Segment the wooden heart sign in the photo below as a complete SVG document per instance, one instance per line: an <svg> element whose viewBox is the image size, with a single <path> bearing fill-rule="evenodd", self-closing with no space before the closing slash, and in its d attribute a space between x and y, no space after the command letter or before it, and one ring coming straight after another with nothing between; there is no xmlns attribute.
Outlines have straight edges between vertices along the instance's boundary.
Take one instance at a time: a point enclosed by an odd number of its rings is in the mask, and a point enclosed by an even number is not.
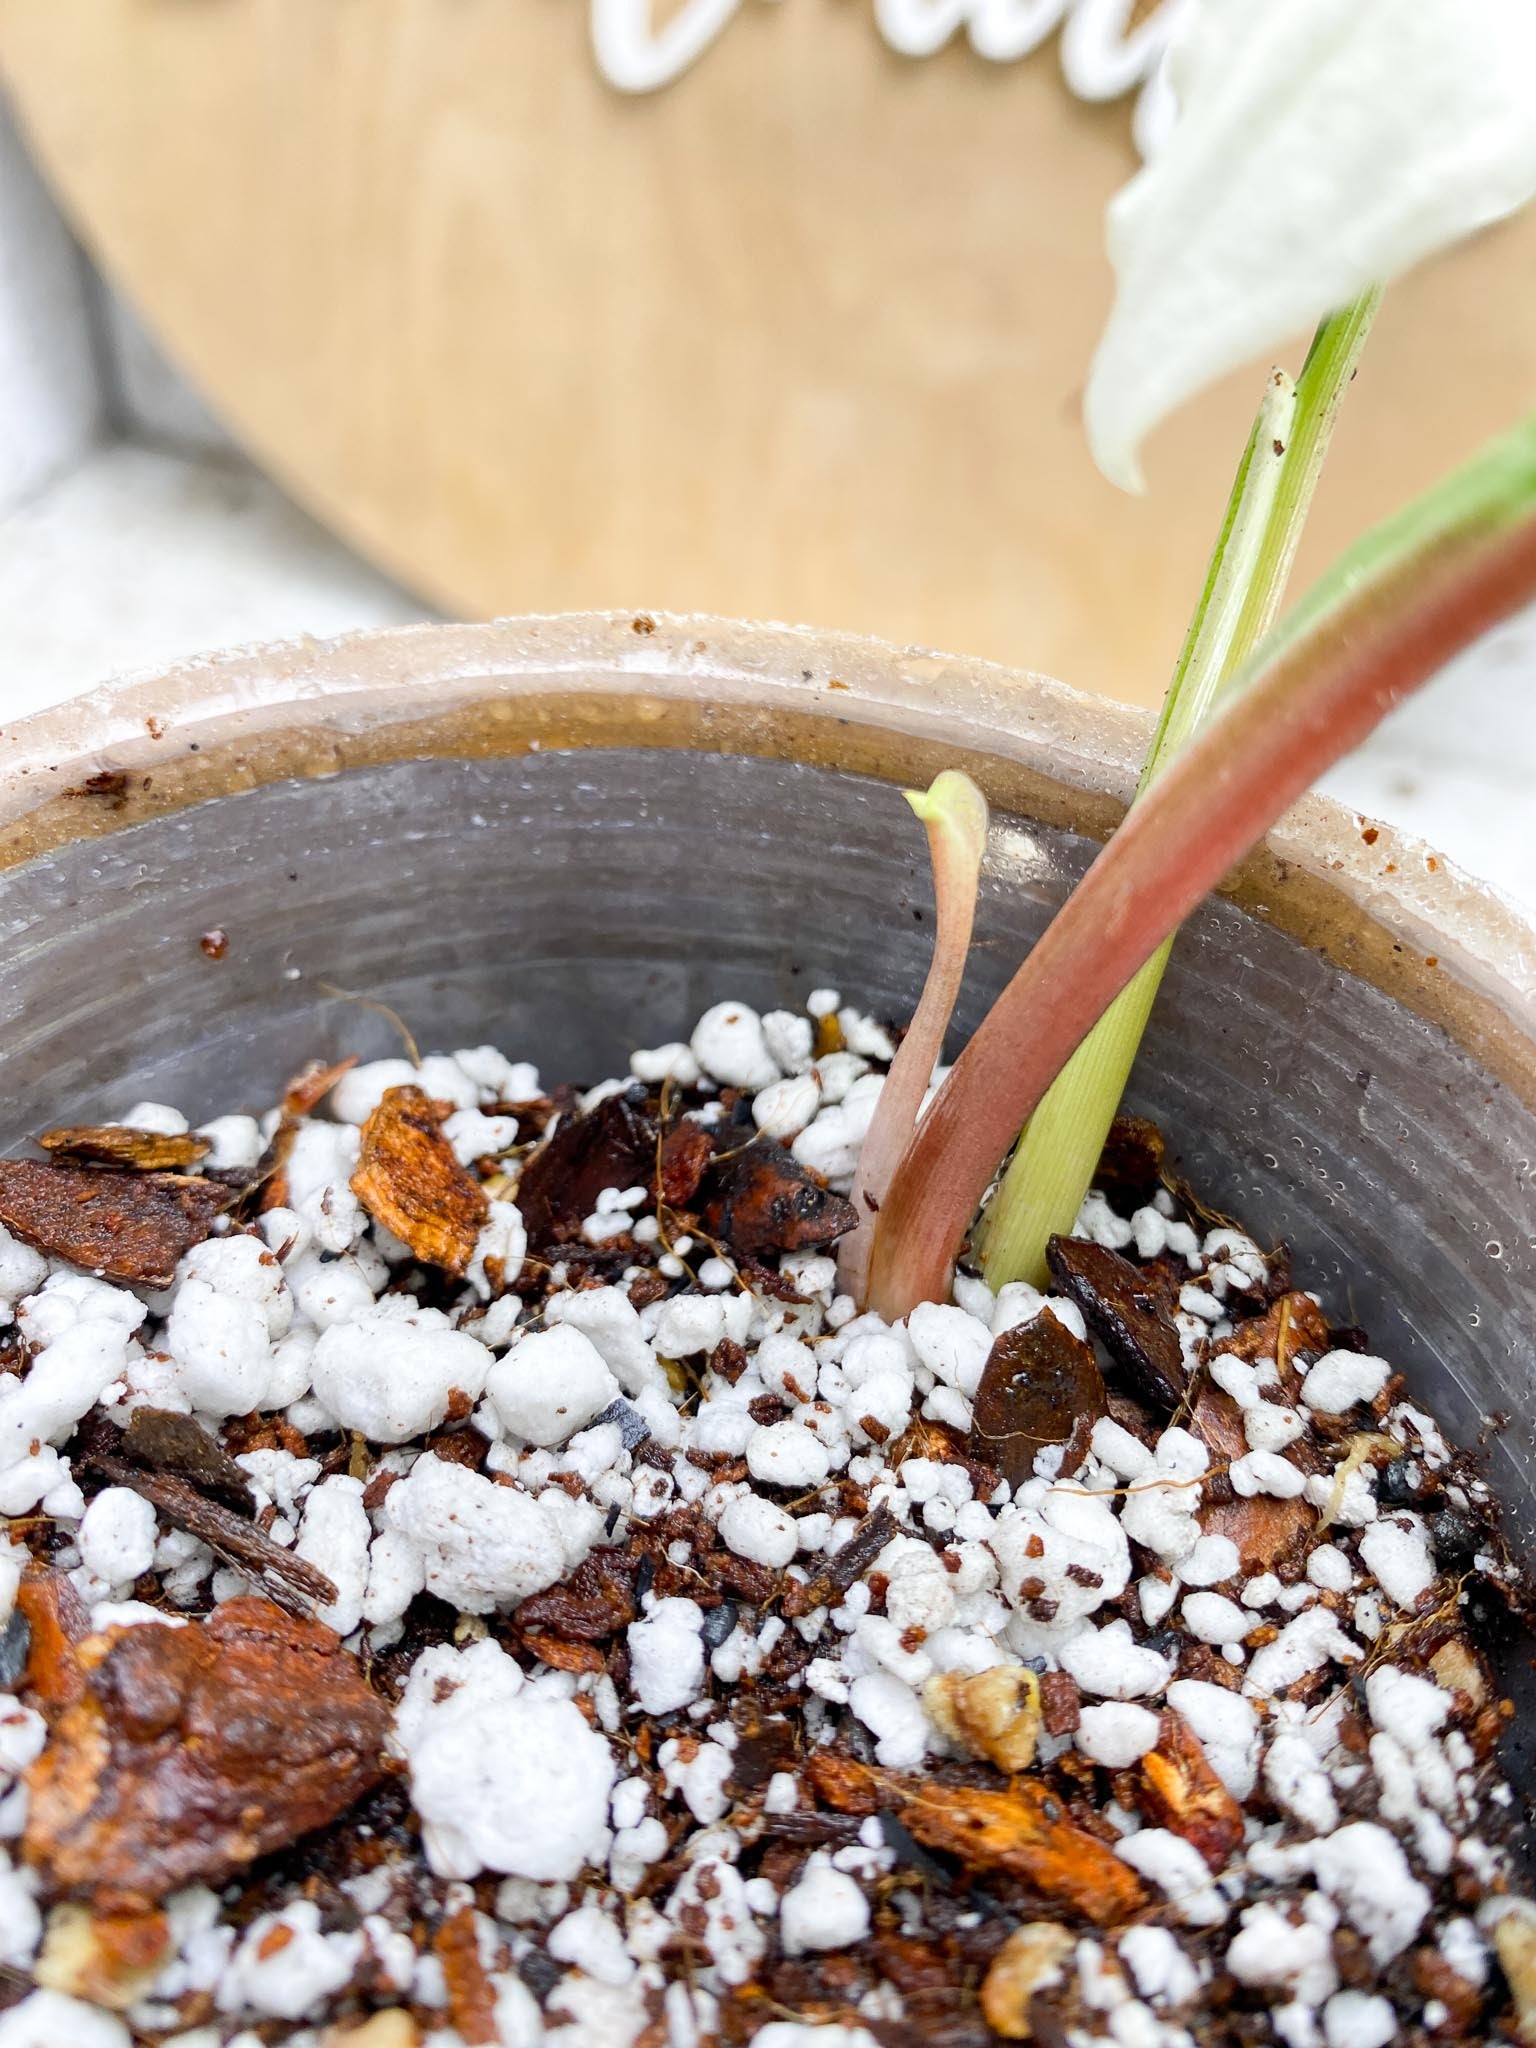
<svg viewBox="0 0 1536 2048"><path fill-rule="evenodd" d="M1080 386L1109 295L1101 211L1167 110L1157 62L1177 0L658 0L0 0L0 63L44 162L89 245L249 448L322 518L432 601L464 614L616 604L795 618L1030 663L1084 685L1149 700L1164 686L1262 376L1262 365L1190 410L1152 444L1148 499L1122 498L1089 465L1078 420ZM1536 222L1501 229L1393 293L1350 406L1314 521L1313 562L1525 404L1536 324Z"/></svg>

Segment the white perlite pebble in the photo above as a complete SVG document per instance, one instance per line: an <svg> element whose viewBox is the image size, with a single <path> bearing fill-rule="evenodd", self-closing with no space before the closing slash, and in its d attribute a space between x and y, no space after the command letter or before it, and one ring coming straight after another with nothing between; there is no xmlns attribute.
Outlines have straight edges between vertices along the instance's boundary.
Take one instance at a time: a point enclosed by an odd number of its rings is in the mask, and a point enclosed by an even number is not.
<svg viewBox="0 0 1536 2048"><path fill-rule="evenodd" d="M1162 1692L1169 1679L1169 1664L1155 1649L1134 1643L1128 1622L1121 1619L1101 1629L1085 1628L1061 1644L1058 1654L1061 1665L1084 1691L1112 1700L1130 1700Z"/></svg>
<svg viewBox="0 0 1536 2048"><path fill-rule="evenodd" d="M767 1051L760 1015L745 1004L723 1001L705 1012L696 1025L689 1044L701 1069L718 1083L756 1092L779 1079L779 1069Z"/></svg>
<svg viewBox="0 0 1536 2048"><path fill-rule="evenodd" d="M1325 1590L1340 1592L1350 1591L1354 1581L1354 1570L1348 1556L1336 1546L1322 1543L1309 1554L1306 1567L1306 1576L1311 1583Z"/></svg>
<svg viewBox="0 0 1536 2048"><path fill-rule="evenodd" d="M1149 1709L1132 1704L1112 1702L1082 1708L1076 1739L1078 1749L1093 1761L1113 1770L1126 1769L1157 1746L1159 1735L1159 1716Z"/></svg>
<svg viewBox="0 0 1536 2048"><path fill-rule="evenodd" d="M1245 1801L1253 1792L1257 1770L1259 1739L1257 1713L1249 1701L1219 1685L1203 1680L1176 1680L1167 1687L1166 1698L1169 1706L1189 1724L1204 1750L1208 1761L1236 1800Z"/></svg>
<svg viewBox="0 0 1536 2048"><path fill-rule="evenodd" d="M1392 1371L1388 1361L1369 1355L1336 1349L1319 1358L1306 1374L1301 1399L1315 1413L1340 1414L1359 1403L1374 1401L1383 1389Z"/></svg>
<svg viewBox="0 0 1536 2048"><path fill-rule="evenodd" d="M1332 1951L1332 1935L1338 1917L1327 1900L1313 1897L1305 1902L1299 1920L1294 1921L1277 1906L1264 1900L1243 1910L1240 1929L1227 1948L1226 1966L1241 1984L1263 1987L1282 1987L1304 2006L1314 2006L1338 1985Z"/></svg>
<svg viewBox="0 0 1536 2048"><path fill-rule="evenodd" d="M1386 1829L1371 1822L1354 1822L1313 1845L1313 1867L1320 1887L1334 1899L1353 1927L1367 1938L1373 1959L1381 1966L1390 1962L1411 1943L1430 1908L1430 1893L1412 1874L1402 1847Z"/></svg>
<svg viewBox="0 0 1536 2048"><path fill-rule="evenodd" d="M36 1990L16 2005L0 2013L0 2048L131 2048L131 2037L124 2022L96 2007L50 1990Z"/></svg>
<svg viewBox="0 0 1536 2048"><path fill-rule="evenodd" d="M217 1417L248 1413L266 1406L271 1369L272 1341L263 1305L220 1290L204 1278L194 1275L182 1279L164 1332L164 1345L175 1364L174 1386L196 1411Z"/></svg>
<svg viewBox="0 0 1536 2048"><path fill-rule="evenodd" d="M545 1325L565 1324L577 1329L592 1342L628 1397L638 1396L647 1386L665 1383L654 1352L644 1336L639 1315L622 1287L612 1286L552 1295L545 1305Z"/></svg>
<svg viewBox="0 0 1536 2048"><path fill-rule="evenodd" d="M1213 1592L1202 1591L1189 1594L1183 1602L1181 1614L1187 1628L1197 1640L1216 1645L1240 1643L1253 1625L1253 1617L1231 1599Z"/></svg>
<svg viewBox="0 0 1536 2048"><path fill-rule="evenodd" d="M1121 1424L1106 1416L1099 1419L1094 1425L1091 1438L1092 1453L1121 1481L1139 1480L1153 1471L1155 1462L1152 1450Z"/></svg>
<svg viewBox="0 0 1536 2048"><path fill-rule="evenodd" d="M1128 1967L1143 1998L1172 2007L1186 2004L1198 1994L1201 1979L1196 1965L1187 1955L1170 1929L1148 1924L1133 1927L1120 1936L1116 1946L1121 1959Z"/></svg>
<svg viewBox="0 0 1536 2048"><path fill-rule="evenodd" d="M1397 2036L1398 2028L1395 2010L1387 1997L1351 1990L1342 1990L1329 1999L1323 2011L1323 2029L1326 2048L1383 2048Z"/></svg>
<svg viewBox="0 0 1536 2048"><path fill-rule="evenodd" d="M307 1496L295 1554L321 1569L337 1588L337 1601L317 1608L318 1617L344 1638L357 1628L362 1618L364 1597L368 1582L371 1526L363 1501L363 1481L345 1474L335 1474L314 1487Z"/></svg>
<svg viewBox="0 0 1536 2048"><path fill-rule="evenodd" d="M631 1075L652 1085L670 1079L681 1087L692 1087L700 1078L699 1064L690 1047L682 1042L674 1041L652 1049L639 1049L632 1053L629 1064Z"/></svg>
<svg viewBox="0 0 1536 2048"><path fill-rule="evenodd" d="M941 1382L954 1387L968 1398L974 1395L993 1342L989 1326L956 1307L925 1302L914 1309L907 1320L907 1335L918 1358Z"/></svg>
<svg viewBox="0 0 1536 2048"><path fill-rule="evenodd" d="M403 1058L384 1059L356 1067L339 1079L330 1095L330 1109L342 1123L362 1125L391 1087L418 1086L432 1099L448 1101L456 1109L473 1109L480 1103L480 1088L451 1055L430 1054L417 1066Z"/></svg>
<svg viewBox="0 0 1536 2048"><path fill-rule="evenodd" d="M0 1629L4 1627L16 1605L16 1592L20 1587L20 1579L31 1561L31 1553L10 1542L0 1542Z"/></svg>
<svg viewBox="0 0 1536 2048"><path fill-rule="evenodd" d="M14 1695L0 1692L0 1778L21 1774L41 1753L46 1741L46 1723L36 1710L22 1705Z"/></svg>
<svg viewBox="0 0 1536 2048"><path fill-rule="evenodd" d="M1366 1678L1366 1697L1372 1720L1376 1727L1396 1738L1410 1754L1423 1749L1442 1728L1454 1705L1451 1695L1432 1681L1384 1664Z"/></svg>
<svg viewBox="0 0 1536 2048"><path fill-rule="evenodd" d="M35 1875L12 1869L5 1853L0 1850L0 1963L15 1969L23 1969L30 1964L41 1938L42 1916L34 1895Z"/></svg>
<svg viewBox="0 0 1536 2048"><path fill-rule="evenodd" d="M736 1554L769 1567L781 1568L793 1561L798 1545L798 1532L794 1520L775 1504L755 1494L748 1493L738 1496L728 1504L719 1521L719 1531L728 1548Z"/></svg>
<svg viewBox="0 0 1536 2048"><path fill-rule="evenodd" d="M634 1977L636 1966L626 1949L623 1933L596 1903L590 1903L565 1916L550 1932L547 1941L548 1953L559 1961L570 1963L600 1982L616 1986L628 1983Z"/></svg>
<svg viewBox="0 0 1536 2048"><path fill-rule="evenodd" d="M173 1106L148 1100L136 1103L126 1111L121 1119L121 1127L133 1130L146 1131L161 1135L173 1136L184 1135L189 1130L189 1121L184 1114Z"/></svg>
<svg viewBox="0 0 1536 2048"><path fill-rule="evenodd" d="M769 1780L763 1799L763 1812L777 1816L794 1812L799 1804L799 1781L792 1772L778 1771Z"/></svg>
<svg viewBox="0 0 1536 2048"><path fill-rule="evenodd" d="M1240 1568L1240 1557L1236 1545L1227 1537L1213 1534L1200 1537L1190 1554L1179 1566L1178 1576L1185 1586L1202 1588L1218 1585L1236 1576Z"/></svg>
<svg viewBox="0 0 1536 2048"><path fill-rule="evenodd" d="M1114 1852L1147 1880L1158 1886L1183 1920L1189 1925L1208 1926L1220 1924L1227 1916L1228 1904L1212 1883L1211 1872L1197 1849L1190 1843L1165 1829L1143 1828L1117 1844Z"/></svg>
<svg viewBox="0 0 1536 2048"><path fill-rule="evenodd" d="M64 1441L76 1422L88 1412L109 1384L124 1373L128 1359L128 1334L120 1323L101 1319L66 1327L35 1358L22 1380L8 1374L0 1378L0 1474L6 1474L40 1454L38 1447ZM20 1501L8 1492L0 1501L0 1514L19 1514L39 1499L37 1491ZM46 1471L58 1472L58 1459L45 1460ZM42 1302L47 1289L32 1299Z"/></svg>
<svg viewBox="0 0 1536 2048"><path fill-rule="evenodd" d="M469 1880L483 1869L544 1882L572 1880L586 1863L602 1861L608 1848L608 1799L617 1772L607 1744L569 1700L541 1695L526 1685L514 1660L489 1638L465 1651L439 1647L418 1657L396 1715L396 1737L410 1768L413 1803L422 1822L428 1864L438 1876Z"/></svg>
<svg viewBox="0 0 1536 2048"><path fill-rule="evenodd" d="M658 1715L673 1712L691 1703L699 1695L704 1679L704 1651L700 1633L704 1614L696 1602L679 1597L657 1601L646 1618L631 1624L626 1632L631 1661L631 1688L645 1712Z"/></svg>
<svg viewBox="0 0 1536 2048"><path fill-rule="evenodd" d="M1247 1443L1252 1451L1280 1452L1304 1435L1306 1425L1302 1416L1293 1408L1260 1400L1244 1412L1243 1423Z"/></svg>
<svg viewBox="0 0 1536 2048"><path fill-rule="evenodd" d="M741 1342L747 1334L751 1313L751 1298L744 1294L727 1297L684 1295L666 1303L660 1311L654 1333L654 1349L663 1357L681 1358L711 1351L726 1337Z"/></svg>
<svg viewBox="0 0 1536 2048"><path fill-rule="evenodd" d="M819 1439L805 1426L791 1421L755 1427L746 1444L746 1461L752 1477L762 1482L793 1489L806 1489L818 1486L827 1478L830 1467L828 1452Z"/></svg>
<svg viewBox="0 0 1536 2048"><path fill-rule="evenodd" d="M1124 1498L1120 1517L1125 1534L1175 1566L1192 1553L1201 1536L1196 1518L1201 1506L1203 1488L1192 1483L1208 1470L1207 1448L1188 1431L1175 1427L1165 1431L1157 1444L1151 1469L1136 1479Z"/></svg>
<svg viewBox="0 0 1536 2048"><path fill-rule="evenodd" d="M504 1426L514 1435L539 1447L561 1444L592 1421L619 1396L619 1384L592 1341L569 1322L526 1335L490 1369L485 1388Z"/></svg>
<svg viewBox="0 0 1536 2048"><path fill-rule="evenodd" d="M1125 1532L1108 1501L1067 1482L1045 1488L1039 1507L1006 1506L993 1523L988 1545L997 1561L1001 1594L1020 1611L1011 1629L1017 1634L1030 1614L1031 1598L1023 1589L1033 1581L1043 1582L1046 1597L1056 1604L1050 1623L1030 1625L1047 1643L1063 1642L1088 1615L1123 1591L1130 1577L1130 1555Z"/></svg>
<svg viewBox="0 0 1536 2048"><path fill-rule="evenodd" d="M572 1570L601 1529L601 1516L591 1510L595 1530L573 1557L562 1528L539 1501L520 1491L499 1485L456 1464L427 1453L390 1490L383 1505L386 1524L410 1539L424 1558L426 1588L465 1613L484 1613L512 1603L553 1584Z"/></svg>
<svg viewBox="0 0 1536 2048"><path fill-rule="evenodd" d="M1306 1475L1294 1464L1276 1452L1268 1450L1253 1450L1231 1464L1228 1475L1235 1492L1244 1498L1262 1494L1280 1498L1293 1498L1301 1495L1306 1483Z"/></svg>
<svg viewBox="0 0 1536 2048"><path fill-rule="evenodd" d="M20 1299L42 1288L48 1275L48 1261L42 1253L23 1243L0 1225L0 1301L11 1310Z"/></svg>
<svg viewBox="0 0 1536 2048"><path fill-rule="evenodd" d="M1364 1531L1359 1544L1361 1560L1387 1594L1399 1607L1412 1608L1435 1579L1435 1569L1427 1531L1421 1517L1404 1511L1379 1518Z"/></svg>
<svg viewBox="0 0 1536 2048"><path fill-rule="evenodd" d="M809 1857L799 1881L783 1898L780 1909L780 1933L785 1954L795 1956L810 1950L830 1950L845 1947L868 1936L870 1928L870 1908L857 1882L848 1874L835 1870L827 1853L819 1850Z"/></svg>
<svg viewBox="0 0 1536 2048"><path fill-rule="evenodd" d="M1170 1611L1177 1596L1178 1587L1170 1580L1163 1580L1149 1574L1139 1581L1137 1591L1143 1619L1151 1627L1158 1626Z"/></svg>
<svg viewBox="0 0 1536 2048"><path fill-rule="evenodd" d="M354 1320L336 1323L322 1332L315 1347L310 1368L315 1395L343 1428L360 1431L373 1442L393 1445L425 1434L443 1424L455 1392L473 1403L482 1393L491 1359L484 1346L464 1332L452 1330L439 1310L422 1309L406 1302L410 1312L404 1316L383 1301Z"/></svg>
<svg viewBox="0 0 1536 2048"><path fill-rule="evenodd" d="M901 1679L882 1669L856 1677L849 1689L849 1704L853 1713L876 1737L876 1758L886 1769L915 1770L927 1752L930 1727L919 1698Z"/></svg>
<svg viewBox="0 0 1536 2048"><path fill-rule="evenodd" d="M775 1010L764 1014L762 1021L764 1040L770 1056L788 1073L798 1073L810 1064L814 1047L815 1029L809 1017L803 1014L786 1010Z"/></svg>
<svg viewBox="0 0 1536 2048"><path fill-rule="evenodd" d="M217 1996L222 2011L250 2011L262 2015L298 2021L314 2012L324 2000L350 1983L364 1952L365 1938L361 1932L322 1933L319 1908L315 1901L300 1899L277 1913L263 1914L253 1921L219 1981Z"/></svg>
<svg viewBox="0 0 1536 2048"><path fill-rule="evenodd" d="M110 1486L92 1500L80 1525L77 1539L82 1561L95 1578L107 1585L119 1585L135 1580L152 1566L158 1535L157 1516L151 1503L130 1489Z"/></svg>
<svg viewBox="0 0 1536 2048"><path fill-rule="evenodd" d="M1333 1616L1323 1607L1313 1607L1296 1615L1274 1640L1254 1653L1243 1690L1254 1697L1278 1694L1331 1659L1343 1662L1357 1661L1362 1654L1358 1645L1340 1629Z"/></svg>
<svg viewBox="0 0 1536 2048"><path fill-rule="evenodd" d="M225 1114L199 1126L196 1135L208 1141L211 1148L201 1163L203 1171L248 1170L256 1166L265 1147L260 1128L254 1117L238 1114Z"/></svg>
<svg viewBox="0 0 1536 2048"><path fill-rule="evenodd" d="M1273 1739L1264 1757L1263 1774L1266 1787L1278 1805L1298 1819L1313 1833L1328 1834L1338 1825L1337 1801L1325 1766L1302 1730L1281 1730Z"/></svg>
<svg viewBox="0 0 1536 2048"><path fill-rule="evenodd" d="M820 1086L814 1074L793 1075L772 1084L755 1095L752 1108L755 1125L768 1137L786 1141L805 1128L816 1116L821 1100Z"/></svg>

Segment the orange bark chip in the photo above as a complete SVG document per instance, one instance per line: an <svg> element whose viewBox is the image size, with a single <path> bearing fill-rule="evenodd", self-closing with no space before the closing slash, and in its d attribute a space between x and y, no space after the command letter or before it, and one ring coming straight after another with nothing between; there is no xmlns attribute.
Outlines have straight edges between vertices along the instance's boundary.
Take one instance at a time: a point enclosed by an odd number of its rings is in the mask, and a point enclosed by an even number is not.
<svg viewBox="0 0 1536 2048"><path fill-rule="evenodd" d="M293 1620L265 1599L246 1597L226 1603L200 1624L112 1629L80 1646L86 1690L56 1721L49 1744L27 1774L31 1797L22 1850L50 1894L90 1898L100 1912L142 1911L193 1881L217 1886L258 1858L334 1820L385 1774L390 1710L372 1691L333 1631L316 1622Z"/></svg>
<svg viewBox="0 0 1536 2048"><path fill-rule="evenodd" d="M470 1263L490 1209L484 1190L461 1164L441 1130L443 1112L418 1086L408 1085L389 1088L362 1128L360 1161L350 1184L372 1217L399 1238L423 1262L462 1277Z"/></svg>
<svg viewBox="0 0 1536 2048"><path fill-rule="evenodd" d="M61 1164L106 1166L153 1171L185 1169L206 1157L212 1148L209 1140L190 1132L175 1135L123 1126L67 1126L46 1130L37 1139L38 1146Z"/></svg>
<svg viewBox="0 0 1536 2048"><path fill-rule="evenodd" d="M1061 1800L1030 1778L1016 1778L1002 1791L916 1779L862 1765L848 1758L822 1755L806 1759L806 1774L818 1796L837 1811L868 1814L891 1807L914 1839L923 1846L955 1857L972 1870L1001 1869L1022 1880L1037 1894L1101 1926L1119 1926L1144 1906L1147 1894L1138 1878L1112 1850L1072 1820Z"/></svg>
<svg viewBox="0 0 1536 2048"><path fill-rule="evenodd" d="M26 1243L84 1269L113 1278L162 1288L171 1284L181 1255L208 1237L214 1221L230 1200L229 1190L195 1177L0 1160L0 1223Z"/></svg>
<svg viewBox="0 0 1536 2048"><path fill-rule="evenodd" d="M1181 1837L1197 1849L1213 1872L1219 1874L1244 1841L1244 1820L1241 1808L1213 1769L1192 1729L1175 1711L1163 1712L1158 1745L1140 1760L1138 1802L1144 1819Z"/></svg>

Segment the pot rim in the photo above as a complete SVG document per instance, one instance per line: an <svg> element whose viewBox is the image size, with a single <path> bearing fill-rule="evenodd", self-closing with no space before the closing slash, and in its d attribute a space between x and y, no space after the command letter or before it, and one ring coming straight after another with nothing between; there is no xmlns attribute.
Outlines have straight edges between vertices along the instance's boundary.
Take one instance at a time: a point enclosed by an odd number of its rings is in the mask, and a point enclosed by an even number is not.
<svg viewBox="0 0 1536 2048"><path fill-rule="evenodd" d="M0 869L245 787L416 757L517 755L559 748L645 747L754 754L856 772L899 784L926 781L943 765L964 765L1000 809L1104 839L1124 812L1151 729L1151 715L1024 670L840 632L712 617L611 611L521 616L478 625L422 624L200 655L157 674L125 678L18 721L0 732ZM1452 1037L1536 1108L1536 936L1512 904L1413 837L1319 796L1303 798L1223 887L1223 893L1364 978Z"/></svg>

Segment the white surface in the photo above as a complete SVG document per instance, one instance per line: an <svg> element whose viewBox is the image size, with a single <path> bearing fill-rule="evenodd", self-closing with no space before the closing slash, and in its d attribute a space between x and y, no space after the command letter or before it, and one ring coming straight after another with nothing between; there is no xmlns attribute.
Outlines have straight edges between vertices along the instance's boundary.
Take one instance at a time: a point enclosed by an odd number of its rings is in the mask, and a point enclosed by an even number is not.
<svg viewBox="0 0 1536 2048"><path fill-rule="evenodd" d="M9 719L59 700L122 672L150 668L217 646L310 634L318 637L423 617L421 607L335 542L256 472L236 463L197 463L121 443L98 451L42 496L0 523L0 713Z"/></svg>
<svg viewBox="0 0 1536 2048"><path fill-rule="evenodd" d="M1471 873L1493 882L1536 914L1536 609L1496 631L1445 671L1434 683L1385 723L1369 743L1332 772L1321 785L1326 792L1364 812L1412 829Z"/></svg>
<svg viewBox="0 0 1536 2048"><path fill-rule="evenodd" d="M31 166L21 141L0 103L0 515L10 511L83 453L98 432L102 410L87 309L89 280L83 262Z"/></svg>

